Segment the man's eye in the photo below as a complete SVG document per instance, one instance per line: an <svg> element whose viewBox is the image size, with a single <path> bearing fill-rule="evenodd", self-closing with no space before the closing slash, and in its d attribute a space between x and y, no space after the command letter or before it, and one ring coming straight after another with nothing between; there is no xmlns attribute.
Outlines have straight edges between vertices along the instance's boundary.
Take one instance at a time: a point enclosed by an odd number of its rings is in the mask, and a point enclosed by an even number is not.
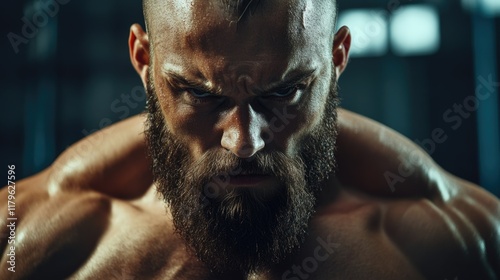
<svg viewBox="0 0 500 280"><path fill-rule="evenodd" d="M281 90L273 91L275 92L270 92L268 95L272 97L287 97L292 95L297 92L298 88L295 86L293 87Z"/></svg>
<svg viewBox="0 0 500 280"><path fill-rule="evenodd" d="M192 88L190 89L185 90L193 96L193 97L198 98L203 98L212 96L214 95L209 92L204 91Z"/></svg>

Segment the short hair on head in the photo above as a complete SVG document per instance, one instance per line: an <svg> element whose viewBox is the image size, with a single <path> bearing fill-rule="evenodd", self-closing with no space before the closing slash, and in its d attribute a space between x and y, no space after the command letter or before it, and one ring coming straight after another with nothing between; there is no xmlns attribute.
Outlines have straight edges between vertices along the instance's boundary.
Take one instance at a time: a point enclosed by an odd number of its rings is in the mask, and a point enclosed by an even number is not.
<svg viewBox="0 0 500 280"><path fill-rule="evenodd" d="M257 7L261 0L216 0L217 4L223 9L231 20L232 21L239 21L253 8ZM145 18L146 26L148 25L150 18L154 10L152 7L155 1L153 0L143 0L142 2L144 18Z"/></svg>
<svg viewBox="0 0 500 280"><path fill-rule="evenodd" d="M214 5L218 5L226 14L229 21L238 23L241 20L246 16L251 15L256 9L261 1L270 1L268 0L199 0L202 1L211 1ZM171 0L142 0L143 13L145 22L146 32L151 33L152 25L153 25L152 18L162 10L155 6L162 1L173 1ZM312 0L317 1L329 2L334 5L330 15L333 19L331 29L332 35L335 34L335 27L338 14L338 0ZM153 36L149 36L150 44L153 42ZM288 1L286 0L277 0L280 1ZM154 51L152 47L150 51Z"/></svg>
<svg viewBox="0 0 500 280"><path fill-rule="evenodd" d="M236 20L237 22L241 20L242 18L251 7L255 7L259 4L260 0L220 0L221 4L223 4L226 12L228 13L230 17L237 18Z"/></svg>
<svg viewBox="0 0 500 280"><path fill-rule="evenodd" d="M142 0L142 4L143 14L145 22L146 30L148 29L148 25L150 16L149 6L150 8L150 0Z"/></svg>
<svg viewBox="0 0 500 280"><path fill-rule="evenodd" d="M261 0L215 0L223 8L230 18L236 19L236 21L240 21L245 15L248 11L257 7ZM146 25L146 29L153 10L152 8L154 0L142 0L143 11ZM333 2L335 6L334 17L336 19L338 10L337 5L337 0L328 0Z"/></svg>

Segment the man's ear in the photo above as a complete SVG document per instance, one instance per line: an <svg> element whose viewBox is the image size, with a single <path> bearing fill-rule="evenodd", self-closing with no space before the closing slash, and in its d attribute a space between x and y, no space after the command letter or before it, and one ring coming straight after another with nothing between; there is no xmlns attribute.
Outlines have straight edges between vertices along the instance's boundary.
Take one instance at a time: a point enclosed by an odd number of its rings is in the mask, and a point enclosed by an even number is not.
<svg viewBox="0 0 500 280"><path fill-rule="evenodd" d="M147 34L142 28L139 24L133 24L130 29L129 41L128 39L130 57L132 64L143 82L144 86L146 86L147 80L147 74L149 66L150 59L150 48L149 39Z"/></svg>
<svg viewBox="0 0 500 280"><path fill-rule="evenodd" d="M334 68L338 77L340 76L346 67L348 62L348 58L349 52L351 45L351 36L350 31L345 25L339 29L335 35L333 46L333 56Z"/></svg>

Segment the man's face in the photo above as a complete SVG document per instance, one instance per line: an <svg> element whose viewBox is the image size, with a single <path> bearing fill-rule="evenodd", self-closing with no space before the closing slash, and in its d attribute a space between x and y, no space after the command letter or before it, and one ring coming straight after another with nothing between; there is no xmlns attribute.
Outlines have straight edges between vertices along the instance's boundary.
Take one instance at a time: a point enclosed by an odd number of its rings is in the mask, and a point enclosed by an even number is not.
<svg viewBox="0 0 500 280"><path fill-rule="evenodd" d="M192 5L182 1L170 1L165 8L170 12L163 17L155 18L152 37L153 56L148 80L148 140L154 163L153 170L158 188L171 209L177 231L184 237L200 259L221 272L231 267L251 271L271 262L279 262L299 246L306 232L307 224L314 208L315 194L321 187L321 183L333 172L336 111L336 78L332 70L331 18L321 14L322 7L315 6L314 1L298 1L290 5L282 1L264 1L240 22L232 22L214 1L193 1Z"/></svg>

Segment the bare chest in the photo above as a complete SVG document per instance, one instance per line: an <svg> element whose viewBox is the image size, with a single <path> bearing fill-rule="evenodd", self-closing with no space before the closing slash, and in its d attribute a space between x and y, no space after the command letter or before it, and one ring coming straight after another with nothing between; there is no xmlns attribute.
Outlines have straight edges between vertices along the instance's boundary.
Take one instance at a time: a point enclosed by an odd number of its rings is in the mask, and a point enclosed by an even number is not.
<svg viewBox="0 0 500 280"><path fill-rule="evenodd" d="M291 280L306 279L417 279L417 274L407 260L387 238L373 214L360 213L348 215L326 216L316 217L312 223L308 238L298 252L279 265L272 266L266 271L253 275L238 275L216 276L193 256L173 230L170 222L164 218L165 214L153 215L149 213L125 213L126 215L115 217L88 262L74 275L74 279L100 278L105 279L229 279L233 280L244 279L266 280L275 279L287 279Z"/></svg>

